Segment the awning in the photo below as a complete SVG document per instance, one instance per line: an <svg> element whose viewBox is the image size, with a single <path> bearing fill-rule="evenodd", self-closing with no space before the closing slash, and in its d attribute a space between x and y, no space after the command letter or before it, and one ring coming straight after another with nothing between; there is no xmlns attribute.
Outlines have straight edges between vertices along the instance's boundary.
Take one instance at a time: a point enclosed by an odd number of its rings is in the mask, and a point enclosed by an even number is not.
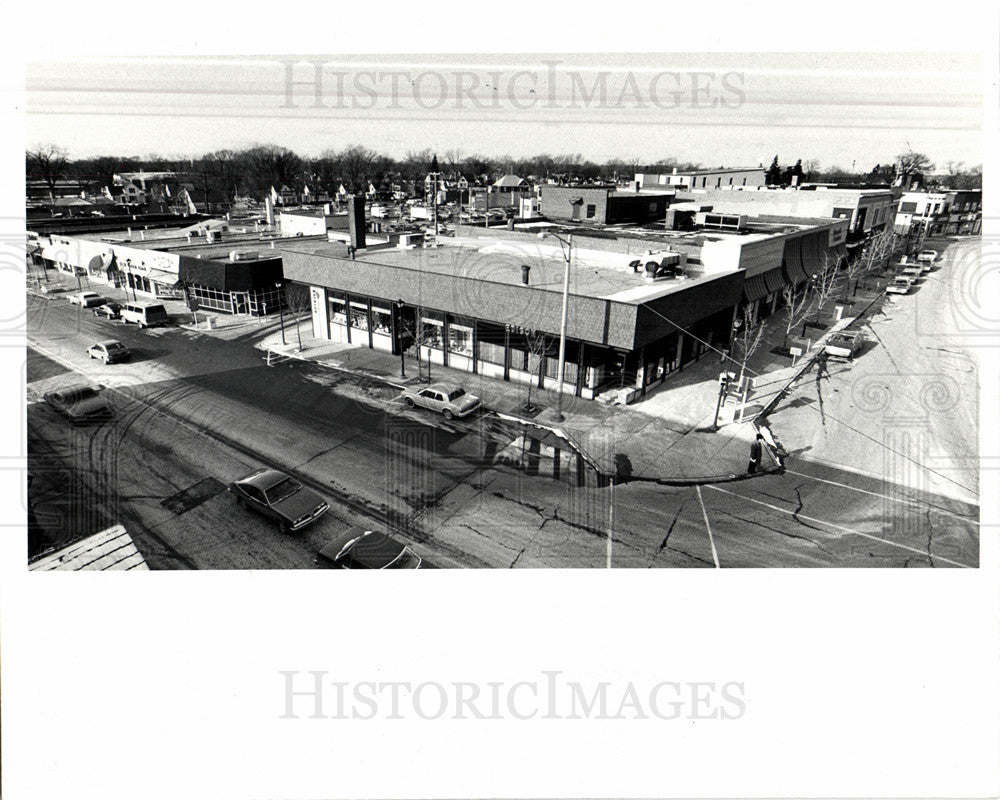
<svg viewBox="0 0 1000 800"><path fill-rule="evenodd" d="M139 273L147 276L150 281L154 282L168 288L176 288L181 286L181 282L178 274L168 271L150 268L148 273Z"/></svg>
<svg viewBox="0 0 1000 800"><path fill-rule="evenodd" d="M786 280L786 285L796 286L809 279L809 274L804 270L802 262L801 239L798 238L786 240L783 258L783 269Z"/></svg>
<svg viewBox="0 0 1000 800"><path fill-rule="evenodd" d="M743 291L744 297L747 302L751 303L763 298L769 294L763 273L762 274L746 277L743 286Z"/></svg>
<svg viewBox="0 0 1000 800"><path fill-rule="evenodd" d="M771 293L783 290L787 284L781 269L776 268L762 274L768 289L768 293Z"/></svg>

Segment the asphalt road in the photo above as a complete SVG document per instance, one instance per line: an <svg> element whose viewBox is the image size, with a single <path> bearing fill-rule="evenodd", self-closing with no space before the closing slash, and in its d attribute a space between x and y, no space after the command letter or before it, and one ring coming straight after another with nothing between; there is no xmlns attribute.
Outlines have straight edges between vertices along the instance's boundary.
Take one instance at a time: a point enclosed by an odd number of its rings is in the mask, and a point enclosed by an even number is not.
<svg viewBox="0 0 1000 800"><path fill-rule="evenodd" d="M59 536L75 535L102 520L123 521L153 568L311 568L315 550L349 523L396 530L426 558L444 567L603 567L609 556L614 567L913 566L977 566L978 556L974 361L950 332L956 295L948 272L953 252L914 294L888 302L866 329L870 343L852 365L832 365L806 376L770 417L776 436L790 454L785 473L701 488L634 482L609 489L579 488L491 465L483 456L493 433L487 416L448 423L425 412L406 410L389 387L297 361L268 367L248 339L229 341L178 328L143 331L95 318L62 300L28 297L29 462L49 476L35 487ZM324 520L301 534L283 538L272 525L236 507L223 486L262 463L293 470L331 499L334 508ZM70 370L108 387L119 413L113 422L88 431L76 430L34 401L45 391L70 380ZM118 338L137 351L134 362L106 367L86 358L85 346L102 338ZM885 408L882 386L901 399ZM944 370L958 383L934 383Z"/></svg>

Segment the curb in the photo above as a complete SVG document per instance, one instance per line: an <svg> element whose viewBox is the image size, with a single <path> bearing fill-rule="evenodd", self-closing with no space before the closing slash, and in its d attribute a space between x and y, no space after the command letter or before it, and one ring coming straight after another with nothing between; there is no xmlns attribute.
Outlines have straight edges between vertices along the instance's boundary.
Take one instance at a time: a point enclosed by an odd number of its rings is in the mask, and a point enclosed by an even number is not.
<svg viewBox="0 0 1000 800"><path fill-rule="evenodd" d="M808 371L823 352L823 348L818 350L806 360L799 369L786 383L782 388L777 391L772 399L749 421L757 427L757 421L767 416L784 397L793 384L799 380L804 373ZM866 304L845 328L845 329L863 316L877 300L885 295L884 287ZM829 332L824 335L829 336Z"/></svg>

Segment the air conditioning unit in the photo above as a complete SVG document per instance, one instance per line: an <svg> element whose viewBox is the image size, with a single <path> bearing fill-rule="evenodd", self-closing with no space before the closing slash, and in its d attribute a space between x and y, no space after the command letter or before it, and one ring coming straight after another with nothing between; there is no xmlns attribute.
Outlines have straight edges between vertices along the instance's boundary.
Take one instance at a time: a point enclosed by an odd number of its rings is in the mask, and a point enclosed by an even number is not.
<svg viewBox="0 0 1000 800"><path fill-rule="evenodd" d="M259 259L259 251L238 251L234 250L229 252L229 258L231 262L254 260Z"/></svg>
<svg viewBox="0 0 1000 800"><path fill-rule="evenodd" d="M747 219L746 215L725 214L714 212L702 212L696 215L696 224L701 227L721 230L740 231L745 230L747 226Z"/></svg>

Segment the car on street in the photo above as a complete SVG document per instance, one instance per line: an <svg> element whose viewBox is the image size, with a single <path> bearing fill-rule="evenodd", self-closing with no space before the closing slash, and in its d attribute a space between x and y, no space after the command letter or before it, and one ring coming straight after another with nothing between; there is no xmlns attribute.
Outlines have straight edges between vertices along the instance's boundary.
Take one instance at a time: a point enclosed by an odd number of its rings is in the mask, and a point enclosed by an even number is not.
<svg viewBox="0 0 1000 800"><path fill-rule="evenodd" d="M95 292L84 291L71 294L68 297L69 302L80 306L83 308L90 308L100 306L106 303L107 299Z"/></svg>
<svg viewBox="0 0 1000 800"><path fill-rule="evenodd" d="M410 408L417 406L441 413L447 419L466 417L481 407L481 400L476 396L468 393L458 384L442 382L423 387L415 386L406 388L402 395L404 401Z"/></svg>
<svg viewBox="0 0 1000 800"><path fill-rule="evenodd" d="M905 294L909 293L912 283L912 279L908 276L901 275L894 278L886 288L886 293Z"/></svg>
<svg viewBox="0 0 1000 800"><path fill-rule="evenodd" d="M907 276L913 279L913 283L918 278L922 276L925 270L919 265L910 265L903 268L900 273L901 276Z"/></svg>
<svg viewBox="0 0 1000 800"><path fill-rule="evenodd" d="M335 538L319 551L317 561L322 564L344 569L416 569L421 567L422 559L406 545L383 533L354 526Z"/></svg>
<svg viewBox="0 0 1000 800"><path fill-rule="evenodd" d="M837 358L852 359L862 348L864 340L860 332L854 331L841 331L831 335L824 346L824 352L829 356Z"/></svg>
<svg viewBox="0 0 1000 800"><path fill-rule="evenodd" d="M89 357L102 360L106 365L126 360L131 357L131 351L127 346L120 342L115 340L109 340L96 343L89 347L87 351Z"/></svg>
<svg viewBox="0 0 1000 800"><path fill-rule="evenodd" d="M917 255L917 262L929 262L933 263L938 257L938 252L931 249L926 249L920 251Z"/></svg>
<svg viewBox="0 0 1000 800"><path fill-rule="evenodd" d="M59 413L65 416L72 422L78 422L93 419L106 418L112 416L112 409L108 402L100 393L98 389L86 384L79 384L65 387L45 394L43 398L46 404Z"/></svg>
<svg viewBox="0 0 1000 800"><path fill-rule="evenodd" d="M140 302L127 303L122 306L120 312L120 317L124 323L132 322L143 328L166 324L169 320L169 316L164 306L160 303Z"/></svg>
<svg viewBox="0 0 1000 800"><path fill-rule="evenodd" d="M94 314L99 317L103 317L109 320L119 318L122 305L113 301L108 301L94 308Z"/></svg>
<svg viewBox="0 0 1000 800"><path fill-rule="evenodd" d="M281 471L272 469L260 469L229 484L228 489L236 498L237 502L245 508L249 508L275 521L284 532L297 531L315 521L329 510L329 505L319 494L305 487L295 478Z"/></svg>

